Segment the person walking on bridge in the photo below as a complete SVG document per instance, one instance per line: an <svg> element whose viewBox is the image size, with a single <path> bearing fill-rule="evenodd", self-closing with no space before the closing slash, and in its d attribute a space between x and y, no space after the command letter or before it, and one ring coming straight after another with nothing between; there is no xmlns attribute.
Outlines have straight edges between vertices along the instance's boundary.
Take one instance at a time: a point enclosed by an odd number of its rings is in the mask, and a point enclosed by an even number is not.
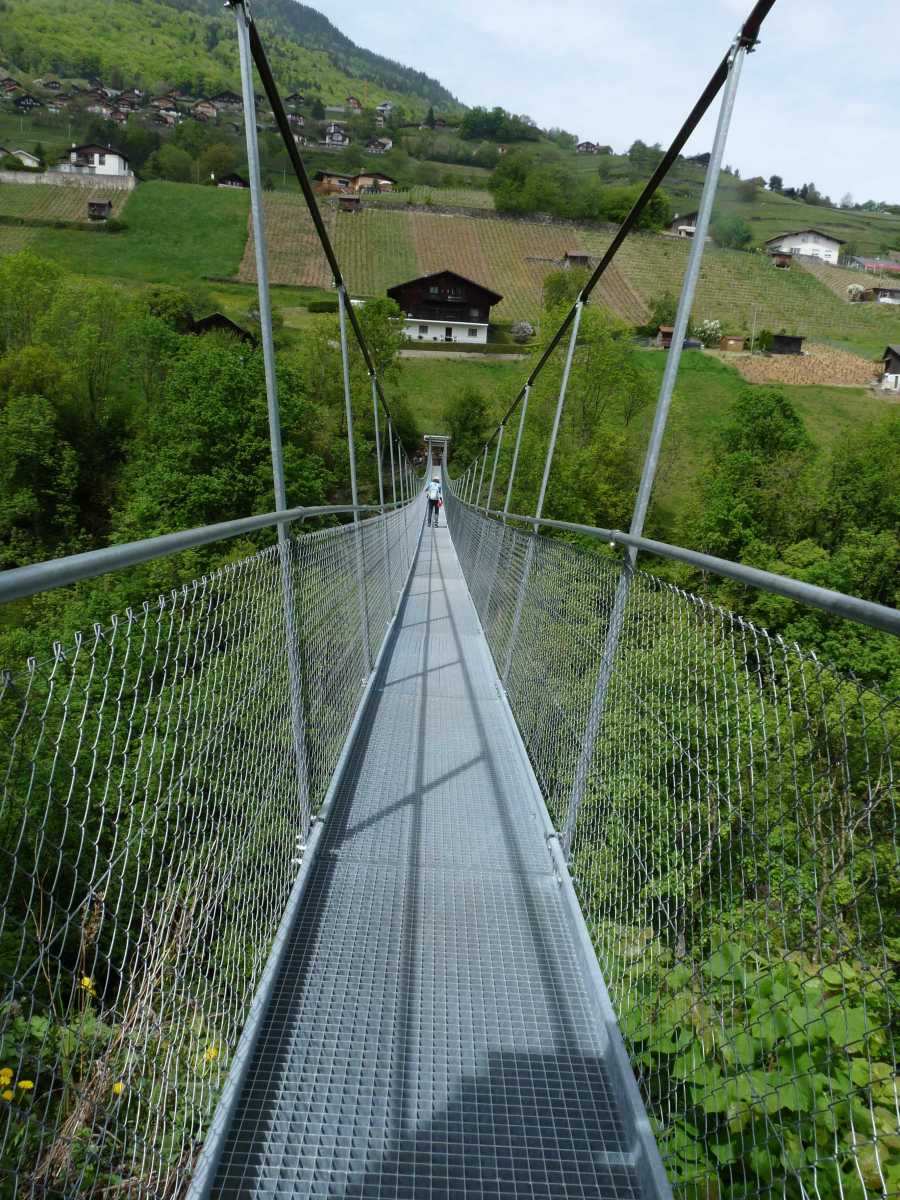
<svg viewBox="0 0 900 1200"><path fill-rule="evenodd" d="M442 499L442 490L440 482L436 476L427 486L428 507L427 520L427 525L431 528L433 516L435 527L439 527L439 515Z"/></svg>

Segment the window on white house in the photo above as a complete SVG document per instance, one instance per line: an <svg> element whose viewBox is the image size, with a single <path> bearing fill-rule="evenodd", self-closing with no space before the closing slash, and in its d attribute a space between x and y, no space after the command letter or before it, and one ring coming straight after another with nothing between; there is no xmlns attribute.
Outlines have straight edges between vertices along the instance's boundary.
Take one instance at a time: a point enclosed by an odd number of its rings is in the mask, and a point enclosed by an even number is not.
<svg viewBox="0 0 900 1200"><path fill-rule="evenodd" d="M427 336L428 332L428 326L419 324L418 329L418 333L420 337Z"/></svg>
<svg viewBox="0 0 900 1200"><path fill-rule="evenodd" d="M98 165L105 165L106 155L101 153L97 157L98 161Z"/></svg>
<svg viewBox="0 0 900 1200"><path fill-rule="evenodd" d="M475 327L468 327L468 336L471 338L478 336L478 329Z"/></svg>

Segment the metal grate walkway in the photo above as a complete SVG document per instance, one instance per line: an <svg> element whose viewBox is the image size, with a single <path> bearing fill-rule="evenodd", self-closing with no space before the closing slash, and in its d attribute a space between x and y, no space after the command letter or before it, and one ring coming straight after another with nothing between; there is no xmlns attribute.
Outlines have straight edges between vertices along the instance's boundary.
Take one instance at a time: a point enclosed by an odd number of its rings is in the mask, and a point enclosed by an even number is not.
<svg viewBox="0 0 900 1200"><path fill-rule="evenodd" d="M430 1200L439 1197L624 1197L641 1195L640 1175L594 989L547 845L548 824L446 528L425 531L413 575L349 760L224 1145L212 1194L221 1197L331 1197Z"/></svg>

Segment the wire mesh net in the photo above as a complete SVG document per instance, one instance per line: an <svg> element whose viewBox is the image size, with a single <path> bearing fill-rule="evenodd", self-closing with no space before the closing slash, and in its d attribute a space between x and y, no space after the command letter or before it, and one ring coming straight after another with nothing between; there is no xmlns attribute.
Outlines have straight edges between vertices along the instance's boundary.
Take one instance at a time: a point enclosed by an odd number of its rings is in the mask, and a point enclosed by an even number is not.
<svg viewBox="0 0 900 1200"><path fill-rule="evenodd" d="M462 506L447 486L447 511L455 545L509 700L557 828L563 830L577 784L579 758L585 769L570 861L574 882L670 1178L679 1195L708 1199L721 1196L886 1197L900 1192L900 1152L895 1035L900 927L895 785L900 717L897 703L738 617L643 572L634 572L615 657L610 657L611 619L621 575L618 562L559 540L533 536ZM611 665L594 752L581 755L604 660Z"/></svg>
<svg viewBox="0 0 900 1200"><path fill-rule="evenodd" d="M54 648L50 658L0 676L0 852L4 887L0 930L0 1196L63 1197L122 1193L151 1197L180 1195L199 1150L296 873L310 818L322 799L408 571L423 515L419 501L385 516L290 538L283 550L275 545ZM291 653L286 649L286 627L296 629Z"/></svg>

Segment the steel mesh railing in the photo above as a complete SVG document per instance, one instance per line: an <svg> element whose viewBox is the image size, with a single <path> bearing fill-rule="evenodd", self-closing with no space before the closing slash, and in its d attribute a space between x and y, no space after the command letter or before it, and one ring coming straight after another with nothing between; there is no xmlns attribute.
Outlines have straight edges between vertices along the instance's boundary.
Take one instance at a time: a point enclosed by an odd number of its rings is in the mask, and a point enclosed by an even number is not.
<svg viewBox="0 0 900 1200"><path fill-rule="evenodd" d="M273 546L130 612L0 677L0 857L4 900L0 922L0 1197L53 1197L124 1194L157 1198L182 1194L224 1080L297 870L309 816L295 756L280 549ZM292 537L288 544L302 703L309 807L319 805L406 578L422 522L422 501L418 501L389 515Z"/></svg>
<svg viewBox="0 0 900 1200"><path fill-rule="evenodd" d="M725 1196L886 1197L900 1193L900 1131L896 1050L900 900L895 788L900 712L894 700L722 609L638 569L634 575L596 746L589 765L569 859L574 881L671 1181L680 1195L706 1200ZM453 539L497 667L557 829L563 829L621 569L614 559L504 524L463 505L446 486L446 506Z"/></svg>

